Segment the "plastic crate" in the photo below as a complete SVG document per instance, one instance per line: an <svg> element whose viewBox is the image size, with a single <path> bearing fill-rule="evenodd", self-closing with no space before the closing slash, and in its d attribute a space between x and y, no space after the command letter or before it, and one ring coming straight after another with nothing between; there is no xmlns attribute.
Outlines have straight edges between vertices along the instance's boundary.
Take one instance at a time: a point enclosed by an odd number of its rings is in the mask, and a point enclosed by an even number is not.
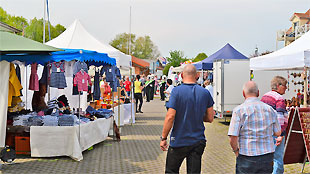
<svg viewBox="0 0 310 174"><path fill-rule="evenodd" d="M15 139L15 148L16 154L24 154L28 155L31 154L30 145L30 137L26 137L16 136Z"/></svg>

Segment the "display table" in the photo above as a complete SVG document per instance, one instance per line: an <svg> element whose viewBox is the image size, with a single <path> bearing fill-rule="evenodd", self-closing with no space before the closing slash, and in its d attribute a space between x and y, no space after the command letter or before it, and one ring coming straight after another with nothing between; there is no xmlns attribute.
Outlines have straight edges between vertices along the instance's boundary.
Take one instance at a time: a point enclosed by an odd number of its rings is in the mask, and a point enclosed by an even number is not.
<svg viewBox="0 0 310 174"><path fill-rule="evenodd" d="M84 124L80 125L81 132L80 133L80 142L79 139L79 125L75 126L30 126L30 135L31 157L47 157L64 156L68 156L75 160L79 161L83 159L82 152L95 144L103 141L107 138L110 127L112 121L112 117L108 119L101 118L91 122Z"/></svg>
<svg viewBox="0 0 310 174"><path fill-rule="evenodd" d="M135 123L135 104L127 103L129 104L123 104L124 106L124 124L130 124L131 122L130 123L131 117L131 112L132 114L132 123L134 123ZM130 108L132 108L132 111L130 111Z"/></svg>

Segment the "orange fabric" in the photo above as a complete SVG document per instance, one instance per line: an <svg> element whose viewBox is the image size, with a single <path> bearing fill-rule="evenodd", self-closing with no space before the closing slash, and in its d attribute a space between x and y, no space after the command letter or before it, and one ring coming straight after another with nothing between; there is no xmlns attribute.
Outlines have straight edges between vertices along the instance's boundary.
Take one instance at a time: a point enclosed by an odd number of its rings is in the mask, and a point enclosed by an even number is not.
<svg viewBox="0 0 310 174"><path fill-rule="evenodd" d="M18 96L22 95L20 93L21 88L22 90L22 86L16 74L15 68L14 64L10 63L10 68L9 81L9 85L8 102L8 103L9 108L12 104L12 100L13 96Z"/></svg>

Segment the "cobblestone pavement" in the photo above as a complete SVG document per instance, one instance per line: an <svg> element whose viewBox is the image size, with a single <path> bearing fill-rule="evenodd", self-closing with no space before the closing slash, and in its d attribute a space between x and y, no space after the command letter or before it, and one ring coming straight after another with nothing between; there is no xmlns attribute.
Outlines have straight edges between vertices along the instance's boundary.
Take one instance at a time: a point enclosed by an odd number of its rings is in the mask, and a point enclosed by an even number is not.
<svg viewBox="0 0 310 174"><path fill-rule="evenodd" d="M149 103L144 103L143 109L144 113L136 115L136 124L132 125L127 125L122 128L122 142L116 142L109 138L105 141L94 146L94 149L83 153L84 157L83 161L77 162L68 157L48 158L31 158L28 156L19 156L14 165L4 165L2 169L2 173L86 173L164 173L166 153L160 150L159 145L159 138L161 134L164 118L166 111L163 102L156 98ZM206 125L207 146L203 155L202 169L202 173L208 173L212 174L217 173L234 173L235 163L235 157L231 150L227 135L228 126L224 124L222 119L215 119L214 123ZM285 165L286 173L299 173L302 164ZM184 161L181 168L181 173L186 173L186 164ZM310 172L309 166L307 165L305 172Z"/></svg>

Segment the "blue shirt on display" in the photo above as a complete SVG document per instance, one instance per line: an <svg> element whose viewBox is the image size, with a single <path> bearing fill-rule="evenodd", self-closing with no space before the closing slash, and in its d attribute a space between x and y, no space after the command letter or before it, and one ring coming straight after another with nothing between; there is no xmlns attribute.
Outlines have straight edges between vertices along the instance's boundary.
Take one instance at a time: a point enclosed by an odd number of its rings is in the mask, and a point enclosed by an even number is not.
<svg viewBox="0 0 310 174"><path fill-rule="evenodd" d="M208 90L196 84L183 84L174 88L172 91L169 101L168 108L172 108L176 110L176 114L170 139L170 147L179 147L190 146L195 144L202 140L205 140L204 130L205 130L203 119L205 115L207 109L213 106L214 102Z"/></svg>

